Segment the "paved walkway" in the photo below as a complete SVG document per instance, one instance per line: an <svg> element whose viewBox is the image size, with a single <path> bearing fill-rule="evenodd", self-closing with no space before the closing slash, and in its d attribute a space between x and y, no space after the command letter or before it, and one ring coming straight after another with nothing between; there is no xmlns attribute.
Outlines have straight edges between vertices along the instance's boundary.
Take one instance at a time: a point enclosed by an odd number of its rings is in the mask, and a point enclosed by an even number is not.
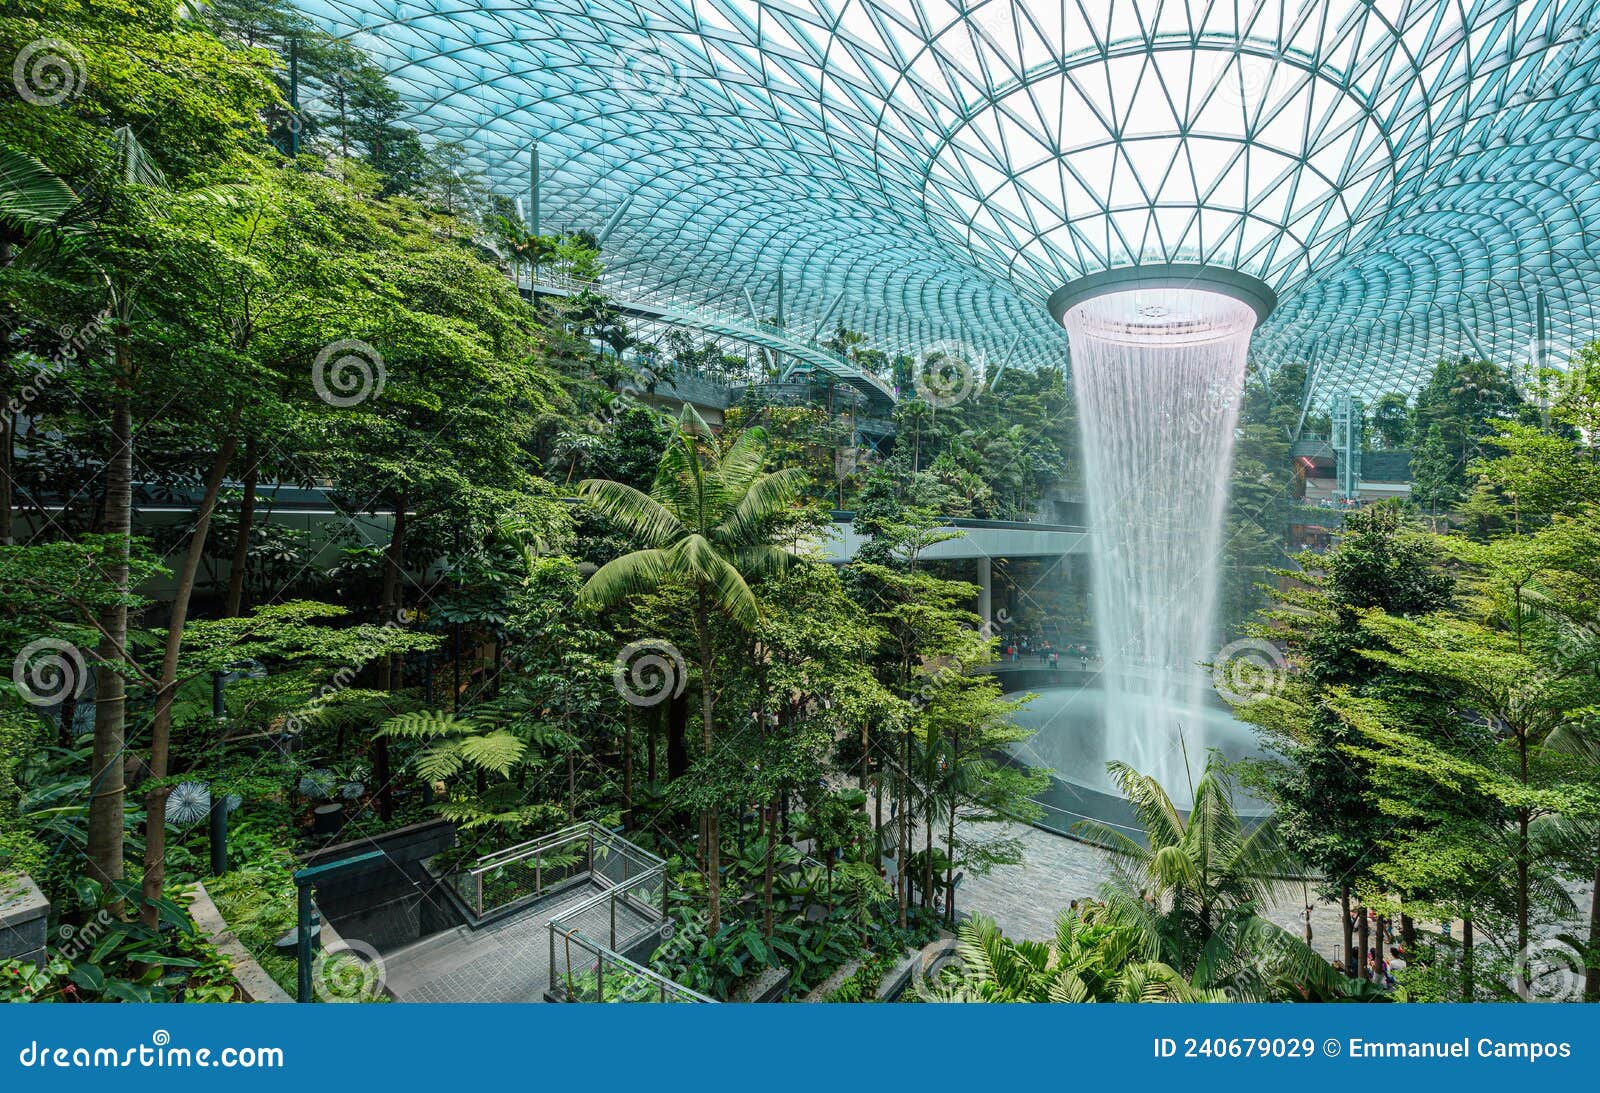
<svg viewBox="0 0 1600 1093"><path fill-rule="evenodd" d="M593 882L562 891L477 931L465 925L427 937L384 958L384 983L399 1002L542 1002L549 983L549 921L605 889ZM610 937L609 908L604 903L575 924L585 934L604 944ZM650 921L618 902L618 938L632 937Z"/></svg>
<svg viewBox="0 0 1600 1093"><path fill-rule="evenodd" d="M984 876L966 876L957 891L957 910L992 917L1009 937L1043 940L1053 939L1055 919L1074 899L1099 898L1100 885L1111 873L1109 856L1088 844L1019 824L971 826L966 831L967 838L1019 838L1023 846L1023 861L1020 865L997 866ZM1313 946L1332 958L1341 944L1338 904L1306 899L1299 884L1288 885L1268 912L1268 917L1297 936L1303 936L1305 902L1313 902Z"/></svg>

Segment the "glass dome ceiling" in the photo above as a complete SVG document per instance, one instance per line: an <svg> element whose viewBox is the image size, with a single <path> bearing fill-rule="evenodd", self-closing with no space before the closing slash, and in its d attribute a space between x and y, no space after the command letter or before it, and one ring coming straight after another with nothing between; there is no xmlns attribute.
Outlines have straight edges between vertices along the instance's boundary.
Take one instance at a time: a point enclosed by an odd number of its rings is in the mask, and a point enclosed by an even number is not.
<svg viewBox="0 0 1600 1093"><path fill-rule="evenodd" d="M299 0L310 16L368 50L415 112L409 120L434 140L459 142L497 190L527 195L530 147L539 144L545 229L613 225L606 247L612 265L773 314L808 332L841 321L895 352L957 339L1015 367L1064 361L1067 340L1044 301L1076 277L1135 264L1200 263L1259 277L1280 301L1252 344L1261 363L1307 362L1319 401L1340 390L1367 397L1414 386L1443 354L1470 353L1512 363L1553 360L1595 336L1593 229L1600 229L1599 0L649 0Z"/></svg>

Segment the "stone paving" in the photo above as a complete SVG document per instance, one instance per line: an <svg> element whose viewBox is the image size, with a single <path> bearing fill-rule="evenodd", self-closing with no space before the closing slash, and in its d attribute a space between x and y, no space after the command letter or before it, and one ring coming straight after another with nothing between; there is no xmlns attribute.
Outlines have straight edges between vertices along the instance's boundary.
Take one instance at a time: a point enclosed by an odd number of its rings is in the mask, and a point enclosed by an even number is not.
<svg viewBox="0 0 1600 1093"><path fill-rule="evenodd" d="M956 910L992 917L1009 937L1047 940L1053 937L1055 918L1075 899L1098 898L1101 883L1111 875L1110 860L1104 852L1088 844L1025 825L1006 824L966 830L967 838L1019 838L1023 846L1022 864L996 867L984 876L966 876L957 891ZM1303 907L1313 901L1313 945L1331 959L1340 946L1339 906L1307 897L1299 883L1287 886L1267 913L1270 919L1301 937L1305 925Z"/></svg>

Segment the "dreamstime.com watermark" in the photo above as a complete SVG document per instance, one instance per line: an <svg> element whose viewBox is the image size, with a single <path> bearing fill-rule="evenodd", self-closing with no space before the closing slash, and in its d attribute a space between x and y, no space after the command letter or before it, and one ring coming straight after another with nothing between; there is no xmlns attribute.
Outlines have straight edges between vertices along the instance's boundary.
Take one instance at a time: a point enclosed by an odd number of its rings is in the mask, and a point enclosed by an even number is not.
<svg viewBox="0 0 1600 1093"><path fill-rule="evenodd" d="M373 947L360 940L342 939L320 954L313 964L311 977L314 994L324 1003L354 1003L375 1001L385 993L386 967L382 955Z"/></svg>
<svg viewBox="0 0 1600 1093"><path fill-rule="evenodd" d="M79 327L64 326L58 331L63 343L44 364L6 404L4 415L6 422L12 422L68 369L77 359L99 336L111 319L111 312L107 308Z"/></svg>
<svg viewBox="0 0 1600 1093"><path fill-rule="evenodd" d="M297 734L305 728L306 720L340 694L352 686L364 666L375 657L381 654L386 645L384 639L376 637L359 645L350 660L325 683L319 686L315 694L305 707L285 719L282 731L287 734ZM402 608L391 618L385 620L380 629L379 634L387 634L404 626L414 620L411 612Z"/></svg>
<svg viewBox="0 0 1600 1093"><path fill-rule="evenodd" d="M258 1046L196 1047L174 1047L168 1030L158 1029L150 1033L149 1042L124 1047L103 1045L89 1046L53 1046L30 1041L18 1051L17 1058L19 1065L25 1068L68 1069L91 1068L120 1069L179 1069L202 1068L243 1069L280 1069L286 1066L283 1048Z"/></svg>
<svg viewBox="0 0 1600 1093"><path fill-rule="evenodd" d="M939 409L948 409L959 405L972 395L985 371L986 360L982 351L959 341L946 341L937 344L922 354L913 377L914 388L920 399Z"/></svg>
<svg viewBox="0 0 1600 1093"><path fill-rule="evenodd" d="M1231 642L1220 649L1212 664L1212 681L1216 693L1232 704L1241 704L1252 700L1274 696L1282 690L1289 665L1283 653L1274 643L1261 639L1250 638Z"/></svg>
<svg viewBox="0 0 1600 1093"><path fill-rule="evenodd" d="M71 100L82 92L87 82L87 72L83 54L70 43L60 39L47 37L30 41L19 50L12 65L12 79L15 90L24 101L36 106L56 106Z"/></svg>
<svg viewBox="0 0 1600 1093"><path fill-rule="evenodd" d="M24 702L37 707L52 707L68 699L81 697L87 684L88 668L80 651L71 642L54 638L41 638L29 643L20 650L12 665L12 681Z"/></svg>
<svg viewBox="0 0 1600 1093"><path fill-rule="evenodd" d="M386 367L382 355L368 343L355 339L343 339L328 344L317 354L312 367L312 385L318 396L326 403L337 408L350 408L370 399L376 399L382 395L386 381Z"/></svg>
<svg viewBox="0 0 1600 1093"><path fill-rule="evenodd" d="M1530 945L1517 954L1514 964L1513 986L1518 996L1525 1002L1577 1002L1583 997L1586 972L1584 956L1561 939L1550 938Z"/></svg>
<svg viewBox="0 0 1600 1093"><path fill-rule="evenodd" d="M682 653L671 643L658 639L643 639L629 644L620 651L613 665L613 682L619 694L632 706L650 707L683 694L687 681L687 667Z"/></svg>

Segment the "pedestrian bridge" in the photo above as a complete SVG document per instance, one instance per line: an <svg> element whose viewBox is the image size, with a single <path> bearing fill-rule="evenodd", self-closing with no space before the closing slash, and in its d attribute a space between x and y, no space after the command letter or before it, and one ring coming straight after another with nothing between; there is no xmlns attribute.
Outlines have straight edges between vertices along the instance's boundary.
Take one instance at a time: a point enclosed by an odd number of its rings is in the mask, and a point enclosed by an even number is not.
<svg viewBox="0 0 1600 1093"><path fill-rule="evenodd" d="M945 526L963 532L960 536L931 546L918 554L921 560L936 560L1050 557L1089 553L1090 531L1085 527L1028 522L951 518L942 522ZM841 564L855 559L866 537L855 529L852 512L835 512L831 534L819 544L827 561Z"/></svg>
<svg viewBox="0 0 1600 1093"><path fill-rule="evenodd" d="M573 297L589 292L602 298L621 313L693 329L718 337L739 341L780 355L794 365L820 373L863 393L884 417L897 400L897 392L888 383L841 355L783 326L760 319L753 308L746 314L708 302L699 295L670 285L664 286L629 274L608 272L597 280L583 280L557 270L537 269L530 280L525 273L519 281L524 293Z"/></svg>

